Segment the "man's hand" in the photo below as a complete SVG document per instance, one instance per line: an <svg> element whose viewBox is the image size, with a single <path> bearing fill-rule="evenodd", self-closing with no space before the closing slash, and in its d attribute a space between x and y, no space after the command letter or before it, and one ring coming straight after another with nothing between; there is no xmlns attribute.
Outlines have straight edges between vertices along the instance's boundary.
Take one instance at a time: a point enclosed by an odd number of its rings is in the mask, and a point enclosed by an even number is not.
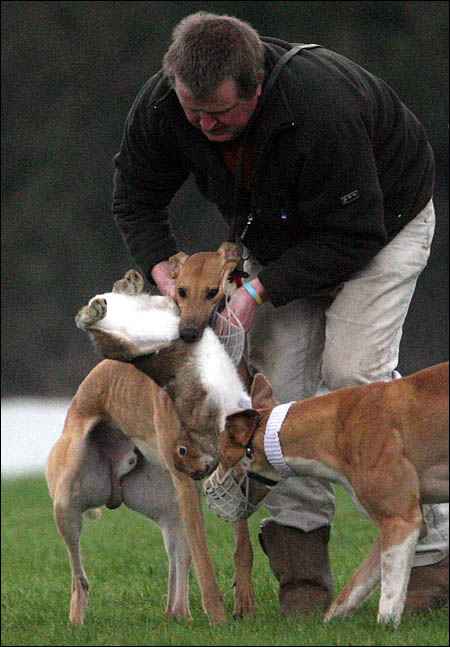
<svg viewBox="0 0 450 647"><path fill-rule="evenodd" d="M259 307L255 300L247 291L244 287L241 287L232 295L228 303L228 309L232 311L240 321L246 332L250 330L254 322L257 307ZM268 299L264 287L256 277L251 282L262 302Z"/></svg>
<svg viewBox="0 0 450 647"><path fill-rule="evenodd" d="M172 278L171 273L170 265L168 261L162 261L155 265L151 271L151 275L162 295L168 296L174 299L176 292L176 284L174 279Z"/></svg>
<svg viewBox="0 0 450 647"><path fill-rule="evenodd" d="M241 287L233 293L227 305L229 310L231 310L240 321L245 331L248 332L251 328L254 321L257 305L256 301L251 297L245 289Z"/></svg>

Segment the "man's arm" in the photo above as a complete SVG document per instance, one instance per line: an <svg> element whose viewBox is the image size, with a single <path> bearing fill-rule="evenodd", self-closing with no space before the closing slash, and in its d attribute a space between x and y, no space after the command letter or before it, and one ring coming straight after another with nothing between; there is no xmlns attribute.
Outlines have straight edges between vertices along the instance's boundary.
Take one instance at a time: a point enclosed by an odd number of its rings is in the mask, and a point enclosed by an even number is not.
<svg viewBox="0 0 450 647"><path fill-rule="evenodd" d="M326 290L335 288L367 265L388 241L384 221L384 200L378 177L378 171L368 134L363 124L355 119L346 121L342 120L327 131L327 138L318 139L305 161L299 179L298 200L298 214L302 227L302 233L297 243L288 249L275 261L264 267L258 276L267 292L267 296L275 306L281 306L295 299L312 296Z"/></svg>
<svg viewBox="0 0 450 647"><path fill-rule="evenodd" d="M190 171L184 167L182 159L178 152L175 139L167 126L162 125L163 121L160 112L163 108L154 109L153 87L151 83L137 97L127 117L120 149L114 159L113 216L130 254L148 278L152 280L150 271L153 266L177 252L176 244L169 223L168 205L176 192L187 178Z"/></svg>

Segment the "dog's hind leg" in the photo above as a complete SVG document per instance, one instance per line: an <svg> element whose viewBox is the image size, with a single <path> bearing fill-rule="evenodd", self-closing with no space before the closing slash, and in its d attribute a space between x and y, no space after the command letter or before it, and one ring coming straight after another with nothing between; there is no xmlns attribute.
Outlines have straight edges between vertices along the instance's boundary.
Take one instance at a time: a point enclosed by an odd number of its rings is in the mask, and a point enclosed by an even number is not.
<svg viewBox="0 0 450 647"><path fill-rule="evenodd" d="M191 619L191 614L189 604L189 573L191 562L191 557L188 545L185 539L184 530L181 523L177 528L172 524L166 525L160 524L160 526L169 563L168 592L166 610L166 614L177 619L186 618Z"/></svg>
<svg viewBox="0 0 450 647"><path fill-rule="evenodd" d="M418 522L408 522L402 518L390 518L382 525L381 576L381 593L379 605L378 622L385 624L389 623L396 627L400 622L405 603L410 574L414 558L416 545L420 534L421 517Z"/></svg>
<svg viewBox="0 0 450 647"><path fill-rule="evenodd" d="M365 601L371 594L380 581L381 574L380 559L380 539L377 539L370 555L361 565L353 575L351 579L333 602L323 618L327 622L336 617L349 615Z"/></svg>
<svg viewBox="0 0 450 647"><path fill-rule="evenodd" d="M88 605L89 585L87 577L83 567L80 549L80 538L82 526L82 513L79 507L71 501L69 497L57 495L55 496L54 509L55 520L58 530L66 545L68 552L71 566L72 578L70 609L69 618L71 623L76 624L83 624L86 610Z"/></svg>

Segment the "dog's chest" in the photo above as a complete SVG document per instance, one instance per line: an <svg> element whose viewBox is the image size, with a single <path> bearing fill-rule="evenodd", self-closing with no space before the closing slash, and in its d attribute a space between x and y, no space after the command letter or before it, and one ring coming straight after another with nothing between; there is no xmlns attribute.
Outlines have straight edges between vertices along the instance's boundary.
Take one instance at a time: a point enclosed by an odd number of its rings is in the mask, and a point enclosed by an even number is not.
<svg viewBox="0 0 450 647"><path fill-rule="evenodd" d="M195 365L201 382L209 397L219 409L223 411L226 415L235 411L241 406L245 393L243 386L236 369L219 340L211 329L206 329L195 353Z"/></svg>

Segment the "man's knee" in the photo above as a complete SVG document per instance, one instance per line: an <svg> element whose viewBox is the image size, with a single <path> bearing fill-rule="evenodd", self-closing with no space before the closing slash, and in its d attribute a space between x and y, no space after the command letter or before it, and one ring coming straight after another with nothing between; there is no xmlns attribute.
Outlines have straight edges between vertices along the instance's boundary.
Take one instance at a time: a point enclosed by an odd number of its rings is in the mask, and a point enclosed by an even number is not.
<svg viewBox="0 0 450 647"><path fill-rule="evenodd" d="M394 370L397 362L393 355L387 353L382 356L375 357L370 355L365 348L361 353L356 349L335 348L331 350L326 348L323 356L322 367L322 380L327 389L331 391L348 386L361 384L365 384L380 381L386 381L392 379Z"/></svg>

